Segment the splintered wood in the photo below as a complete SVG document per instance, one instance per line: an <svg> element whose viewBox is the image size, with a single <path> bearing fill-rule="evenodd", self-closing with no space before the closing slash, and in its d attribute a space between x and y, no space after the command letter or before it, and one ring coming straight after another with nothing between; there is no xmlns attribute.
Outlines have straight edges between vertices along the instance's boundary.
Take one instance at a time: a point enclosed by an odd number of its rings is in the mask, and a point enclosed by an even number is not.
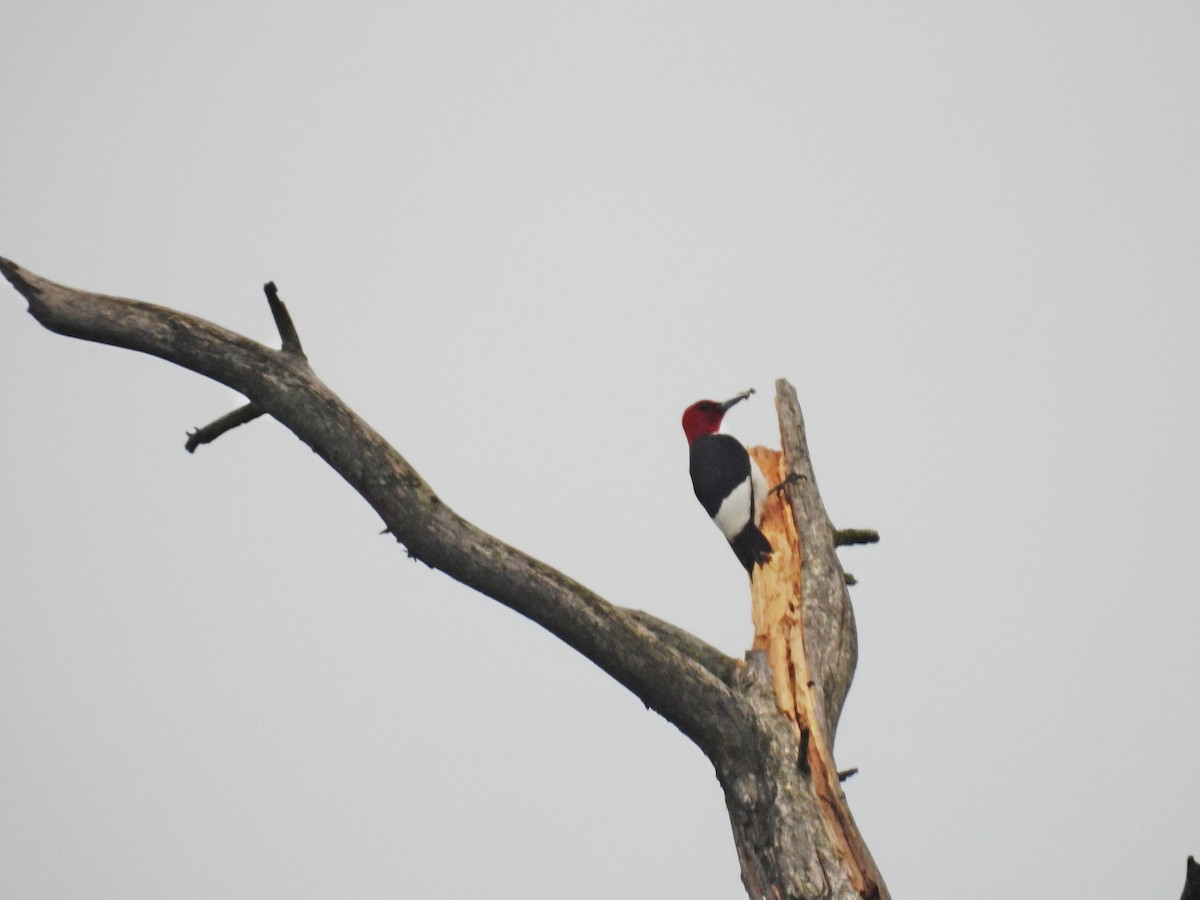
<svg viewBox="0 0 1200 900"><path fill-rule="evenodd" d="M751 584L754 637L752 650L766 652L771 671L776 702L780 711L799 726L807 727L804 705L797 688L808 683L803 642L801 580L802 550L799 545L792 513L781 490L771 495L766 502L760 529L774 548L769 565L755 567ZM778 485L788 476L786 463L781 452L756 445L748 449L751 458L761 469L769 485Z"/></svg>
<svg viewBox="0 0 1200 900"><path fill-rule="evenodd" d="M853 885L862 897L878 896L878 879L872 877L874 866L852 820L841 789L818 694L809 671L804 638L802 568L804 560L793 513L784 491L773 493L766 503L760 529L773 547L772 560L765 566L756 566L751 577L752 615L755 633L752 650L766 652L777 707L793 724L801 740L801 747L831 840L844 860ZM758 446L747 448L752 460L760 467L769 485L779 485L791 474L782 452Z"/></svg>

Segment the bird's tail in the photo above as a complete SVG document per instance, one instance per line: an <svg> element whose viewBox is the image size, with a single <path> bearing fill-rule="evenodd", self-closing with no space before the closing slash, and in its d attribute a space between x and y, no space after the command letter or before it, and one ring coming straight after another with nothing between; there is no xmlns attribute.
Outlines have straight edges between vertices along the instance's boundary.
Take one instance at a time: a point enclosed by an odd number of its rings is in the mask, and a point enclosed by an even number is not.
<svg viewBox="0 0 1200 900"><path fill-rule="evenodd" d="M764 565L770 560L773 550L771 544L758 528L750 522L731 542L734 552L748 573L752 573L755 564Z"/></svg>

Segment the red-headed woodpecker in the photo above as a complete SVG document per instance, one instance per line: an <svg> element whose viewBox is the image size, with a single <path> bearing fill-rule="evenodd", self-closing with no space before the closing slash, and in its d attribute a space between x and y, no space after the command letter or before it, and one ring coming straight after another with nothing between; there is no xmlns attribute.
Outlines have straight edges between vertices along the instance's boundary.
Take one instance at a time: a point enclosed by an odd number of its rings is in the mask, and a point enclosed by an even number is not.
<svg viewBox="0 0 1200 900"><path fill-rule="evenodd" d="M752 573L754 565L767 563L772 553L771 544L758 528L768 491L766 479L740 442L732 436L718 433L725 413L734 405L750 396L752 389L724 402L705 400L692 404L683 412L682 423L690 448L690 472L696 497L723 533L748 573Z"/></svg>

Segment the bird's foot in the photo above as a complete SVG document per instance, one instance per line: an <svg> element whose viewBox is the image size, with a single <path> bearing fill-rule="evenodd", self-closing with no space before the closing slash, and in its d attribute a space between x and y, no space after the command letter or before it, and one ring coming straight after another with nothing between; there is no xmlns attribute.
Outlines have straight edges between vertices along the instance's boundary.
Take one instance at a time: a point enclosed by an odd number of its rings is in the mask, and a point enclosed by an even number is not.
<svg viewBox="0 0 1200 900"><path fill-rule="evenodd" d="M786 487L791 484L797 483L803 480L807 480L807 476L803 474L793 472L782 481L770 489L769 494L775 494L781 491Z"/></svg>

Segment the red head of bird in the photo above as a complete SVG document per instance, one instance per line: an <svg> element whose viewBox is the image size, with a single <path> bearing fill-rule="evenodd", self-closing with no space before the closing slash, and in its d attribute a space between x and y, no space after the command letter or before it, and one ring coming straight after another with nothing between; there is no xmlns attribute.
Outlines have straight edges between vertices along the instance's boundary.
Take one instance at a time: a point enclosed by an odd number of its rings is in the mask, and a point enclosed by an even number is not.
<svg viewBox="0 0 1200 900"><path fill-rule="evenodd" d="M697 438L718 433L725 413L732 407L753 394L755 390L751 389L723 402L704 400L694 403L685 410L682 417L682 425L689 444L693 443Z"/></svg>

